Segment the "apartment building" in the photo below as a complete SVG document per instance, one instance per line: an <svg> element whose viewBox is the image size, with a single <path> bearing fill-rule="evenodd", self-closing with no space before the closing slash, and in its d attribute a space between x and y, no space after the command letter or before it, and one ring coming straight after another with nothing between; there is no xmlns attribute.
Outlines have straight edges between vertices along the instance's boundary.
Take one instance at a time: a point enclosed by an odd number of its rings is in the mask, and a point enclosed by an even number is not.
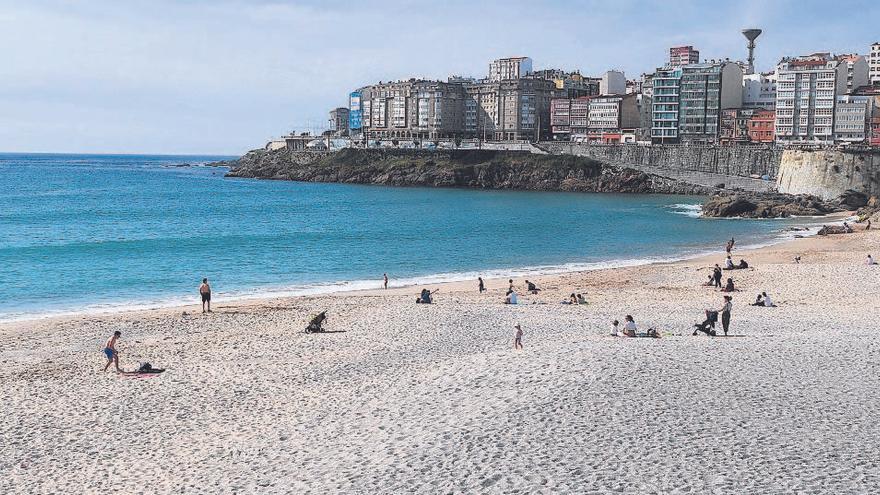
<svg viewBox="0 0 880 495"><path fill-rule="evenodd" d="M871 44L868 57L869 71L869 79L871 83L880 85L880 42Z"/></svg>
<svg viewBox="0 0 880 495"><path fill-rule="evenodd" d="M556 87L554 82L545 79L529 77L511 80L486 81L465 85L466 100L464 104L464 131L466 135L497 140L535 140L550 135L551 125L550 101L555 94Z"/></svg>
<svg viewBox="0 0 880 495"><path fill-rule="evenodd" d="M489 81L496 82L518 79L532 73L532 60L528 57L511 57L498 59L491 62L489 68Z"/></svg>
<svg viewBox="0 0 880 495"><path fill-rule="evenodd" d="M775 110L755 109L751 117L748 122L748 128L749 142L753 144L772 144L775 140Z"/></svg>
<svg viewBox="0 0 880 495"><path fill-rule="evenodd" d="M677 143L679 139L678 121L679 117L679 95L682 73L682 69L678 67L658 68L652 78L652 90L653 91L651 137L652 142L661 144L668 143Z"/></svg>
<svg viewBox="0 0 880 495"><path fill-rule="evenodd" d="M674 67L680 67L686 65L699 63L700 52L689 45L687 46L681 46L671 47L669 50L669 66Z"/></svg>
<svg viewBox="0 0 880 495"><path fill-rule="evenodd" d="M678 122L679 126L678 137L680 142L707 143L716 143L720 133L721 110L728 108L742 108L743 69L738 63L724 61L682 66L679 91Z"/></svg>
<svg viewBox="0 0 880 495"><path fill-rule="evenodd" d="M743 77L743 86L742 90L743 94L742 101L743 108L754 109L764 109L771 110L775 109L776 99L776 75L774 71L767 73L761 73L745 74Z"/></svg>
<svg viewBox="0 0 880 495"><path fill-rule="evenodd" d="M869 83L869 66L864 56L853 54L835 56L839 62L846 65L846 92L849 93L858 88Z"/></svg>
<svg viewBox="0 0 880 495"><path fill-rule="evenodd" d="M466 97L465 89L461 84L436 81L409 79L411 80L377 84L365 87L358 91L361 109L361 126L363 131L370 138L432 139L458 137L463 133L464 123L464 105Z"/></svg>
<svg viewBox="0 0 880 495"><path fill-rule="evenodd" d="M777 142L781 144L831 144L834 140L834 110L837 96L845 95L847 84L847 65L835 59L825 52L811 55L784 59L777 65L777 91L775 133Z"/></svg>
<svg viewBox="0 0 880 495"><path fill-rule="evenodd" d="M624 73L620 71L611 70L605 72L601 77L599 88L599 95L621 95L626 93L627 82Z"/></svg>
<svg viewBox="0 0 880 495"><path fill-rule="evenodd" d="M339 107L330 111L329 116L329 126L331 131L338 136L348 136L349 130L350 109L346 107Z"/></svg>
<svg viewBox="0 0 880 495"><path fill-rule="evenodd" d="M593 97L589 100L588 117L587 140L592 142L611 143L618 143L622 141L624 131L635 131L640 125L639 105L639 95L630 94L628 95L609 95Z"/></svg>
<svg viewBox="0 0 880 495"><path fill-rule="evenodd" d="M873 111L873 99L868 96L856 96L846 95L837 97L834 115L834 140L839 143L845 143L860 144L867 143L870 135L870 123Z"/></svg>
<svg viewBox="0 0 880 495"><path fill-rule="evenodd" d="M721 112L721 119L719 136L718 140L719 144L728 146L746 144L750 143L749 124L756 110L752 109L736 108L724 109Z"/></svg>

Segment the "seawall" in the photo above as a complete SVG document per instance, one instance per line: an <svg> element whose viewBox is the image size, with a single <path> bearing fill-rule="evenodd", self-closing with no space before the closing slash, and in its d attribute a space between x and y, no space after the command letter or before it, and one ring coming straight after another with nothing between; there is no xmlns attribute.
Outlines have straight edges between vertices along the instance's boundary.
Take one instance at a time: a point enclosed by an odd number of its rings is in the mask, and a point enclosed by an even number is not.
<svg viewBox="0 0 880 495"><path fill-rule="evenodd" d="M782 156L777 179L777 189L781 192L791 194L810 194L828 200L836 198L848 190L852 190L864 193L868 196L880 196L880 150L848 151L804 151L786 150Z"/></svg>

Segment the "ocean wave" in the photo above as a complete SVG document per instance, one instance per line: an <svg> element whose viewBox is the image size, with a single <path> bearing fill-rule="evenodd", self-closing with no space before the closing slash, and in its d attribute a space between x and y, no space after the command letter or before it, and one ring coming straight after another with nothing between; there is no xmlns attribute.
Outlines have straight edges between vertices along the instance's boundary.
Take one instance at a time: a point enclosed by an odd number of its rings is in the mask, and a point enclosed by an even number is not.
<svg viewBox="0 0 880 495"><path fill-rule="evenodd" d="M694 218L698 218L702 216L702 205L698 204L672 204L667 207L675 214L683 215Z"/></svg>

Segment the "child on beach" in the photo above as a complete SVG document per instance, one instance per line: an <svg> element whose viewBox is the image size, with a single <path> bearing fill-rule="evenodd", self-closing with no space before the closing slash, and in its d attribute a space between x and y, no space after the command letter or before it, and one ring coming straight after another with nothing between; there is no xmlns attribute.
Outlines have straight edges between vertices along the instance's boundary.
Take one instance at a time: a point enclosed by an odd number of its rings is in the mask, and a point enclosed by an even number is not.
<svg viewBox="0 0 880 495"><path fill-rule="evenodd" d="M613 320L612 323L612 327L611 336L612 336L616 337L620 335L618 329L619 325L619 321L617 320Z"/></svg>
<svg viewBox="0 0 880 495"><path fill-rule="evenodd" d="M118 352L115 348L117 341L121 335L121 331L115 331L112 337L108 339L103 350L104 353L107 358L107 363L103 371L106 372L110 365L114 363L117 372L123 371L119 368L118 357Z"/></svg>
<svg viewBox="0 0 880 495"><path fill-rule="evenodd" d="M515 327L516 330L514 340L514 348L517 350L522 350L523 348L522 341L523 331L520 324L516 324Z"/></svg>

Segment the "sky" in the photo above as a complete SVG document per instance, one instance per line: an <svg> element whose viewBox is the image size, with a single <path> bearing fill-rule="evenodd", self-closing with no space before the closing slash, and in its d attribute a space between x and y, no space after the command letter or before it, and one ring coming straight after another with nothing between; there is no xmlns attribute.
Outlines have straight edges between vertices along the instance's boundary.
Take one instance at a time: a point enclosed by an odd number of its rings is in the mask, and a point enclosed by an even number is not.
<svg viewBox="0 0 880 495"><path fill-rule="evenodd" d="M373 82L421 77L445 80L450 74L484 76L492 59L508 56L530 56L536 68L561 68L596 76L609 69L623 70L630 79L665 63L670 45L691 44L701 51L701 58L747 58L741 28L763 28L756 50L757 70L770 70L781 57L823 51L866 54L871 43L880 41L880 2L874 0L829 2L808 0L666 1L458 1L392 1L128 0L0 0L0 152L145 153L170 154L241 154L289 131L326 128L329 109L346 105L349 91Z"/></svg>

